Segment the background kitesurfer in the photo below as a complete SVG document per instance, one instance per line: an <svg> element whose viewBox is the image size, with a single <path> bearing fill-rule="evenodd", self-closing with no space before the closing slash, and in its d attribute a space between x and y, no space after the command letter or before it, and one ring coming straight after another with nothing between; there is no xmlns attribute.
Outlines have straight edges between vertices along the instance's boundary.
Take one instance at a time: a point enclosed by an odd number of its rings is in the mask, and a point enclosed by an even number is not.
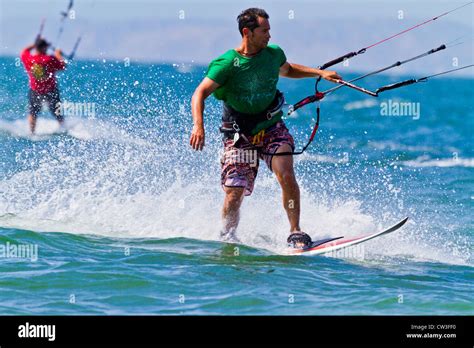
<svg viewBox="0 0 474 348"><path fill-rule="evenodd" d="M47 103L50 111L56 118L62 127L64 123L64 119L62 115L61 102L55 74L58 71L65 69L66 63L63 58L62 53L59 49L56 49L54 55L48 55L47 50L50 45L46 40L38 36L35 43L23 49L21 53L21 58L29 78L30 87L29 94L29 111L28 120L30 127L31 133L35 133L37 115L41 110L43 102ZM33 54L30 52L35 49Z"/></svg>

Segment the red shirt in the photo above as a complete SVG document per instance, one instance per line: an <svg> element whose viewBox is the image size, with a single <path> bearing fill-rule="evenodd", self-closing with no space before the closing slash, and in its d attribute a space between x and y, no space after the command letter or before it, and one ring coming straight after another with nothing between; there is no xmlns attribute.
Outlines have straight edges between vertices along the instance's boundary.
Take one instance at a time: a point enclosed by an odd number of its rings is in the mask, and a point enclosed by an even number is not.
<svg viewBox="0 0 474 348"><path fill-rule="evenodd" d="M48 93L56 88L56 79L55 75L56 71L65 69L65 63L57 59L56 57L39 53L33 56L28 49L24 49L21 54L21 59L29 76L30 84L31 89L41 94Z"/></svg>

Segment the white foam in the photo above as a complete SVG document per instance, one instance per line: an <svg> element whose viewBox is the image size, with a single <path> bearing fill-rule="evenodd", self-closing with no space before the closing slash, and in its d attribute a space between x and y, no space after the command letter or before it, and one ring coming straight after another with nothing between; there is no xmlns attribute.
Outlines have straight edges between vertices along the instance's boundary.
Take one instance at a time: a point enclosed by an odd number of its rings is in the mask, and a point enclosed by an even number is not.
<svg viewBox="0 0 474 348"><path fill-rule="evenodd" d="M421 156L414 160L402 161L397 163L407 166L420 168L425 167L437 167L441 168L456 167L466 167L470 168L474 167L474 158L449 158L439 159L441 158L431 159L426 156Z"/></svg>
<svg viewBox="0 0 474 348"><path fill-rule="evenodd" d="M80 233L132 238L164 238L183 237L206 240L218 240L221 226L220 215L224 195L219 183L220 169L216 159L217 147L209 143L203 153L196 153L181 145L183 140L168 141L164 154L158 145L161 138L142 139L134 137L107 123L100 124L92 120L92 124L79 123L98 128L92 136L107 135L118 140L117 144L96 142L73 144L60 144L41 153L27 152L18 156L19 166L27 168L0 181L0 226L41 231ZM353 237L382 230L402 218L391 213L384 214L384 206L377 212L378 201L369 207L353 197L351 189L357 185L346 178L321 175L335 194L318 193L317 178L309 182L310 187L301 186L301 228L315 239L340 236ZM276 180L262 163L253 195L244 199L238 235L245 244L279 253L284 249L289 230L289 225L281 200L281 191ZM410 255L414 258L431 259L450 263L449 252L440 251L438 239L431 241L429 228L424 233L426 242L421 248L415 232L419 225L409 224L392 235L379 238L366 244L369 255ZM379 196L385 192L390 196L395 188L387 181L376 177L372 180L382 180ZM450 258L456 261L469 259L461 247L460 256ZM333 162L338 159L316 157L318 161Z"/></svg>
<svg viewBox="0 0 474 348"><path fill-rule="evenodd" d="M40 117L37 120L35 133L31 134L29 125L27 119L16 120L10 121L0 120L0 132L13 137L27 139L33 141L42 141L50 139L55 136L62 135L67 135L80 140L96 140L105 139L110 141L114 141L128 143L133 143L143 146L150 145L150 143L132 136L123 131L109 122L93 119L88 119L76 117L70 117L66 118L63 128L55 119Z"/></svg>
<svg viewBox="0 0 474 348"><path fill-rule="evenodd" d="M347 103L344 106L344 110L347 111L362 109L371 108L379 104L376 100L372 99L365 99L363 100L355 101Z"/></svg>
<svg viewBox="0 0 474 348"><path fill-rule="evenodd" d="M348 155L343 153L341 157L334 157L323 155L315 154L311 154L307 152L304 152L303 154L294 158L294 162L296 163L301 162L309 162L326 163L341 164L345 164L349 162Z"/></svg>
<svg viewBox="0 0 474 348"><path fill-rule="evenodd" d="M436 150L432 147L427 146L411 145L407 145L391 141L387 141L379 142L375 141L371 141L367 144L373 148L382 150L386 149L402 151L419 152L431 152Z"/></svg>

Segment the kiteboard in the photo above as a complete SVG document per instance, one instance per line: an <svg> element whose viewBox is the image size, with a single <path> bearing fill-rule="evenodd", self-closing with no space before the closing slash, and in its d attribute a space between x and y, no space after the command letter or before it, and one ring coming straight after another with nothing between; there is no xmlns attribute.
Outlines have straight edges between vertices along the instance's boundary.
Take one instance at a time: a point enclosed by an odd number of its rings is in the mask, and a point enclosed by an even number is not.
<svg viewBox="0 0 474 348"><path fill-rule="evenodd" d="M288 254L293 255L316 255L323 254L331 252L356 245L386 234L392 233L400 228L405 224L408 219L408 216L396 224L382 231L353 238L344 238L344 236L329 238L313 241L311 245L307 247L302 249L298 249L292 248L288 250Z"/></svg>

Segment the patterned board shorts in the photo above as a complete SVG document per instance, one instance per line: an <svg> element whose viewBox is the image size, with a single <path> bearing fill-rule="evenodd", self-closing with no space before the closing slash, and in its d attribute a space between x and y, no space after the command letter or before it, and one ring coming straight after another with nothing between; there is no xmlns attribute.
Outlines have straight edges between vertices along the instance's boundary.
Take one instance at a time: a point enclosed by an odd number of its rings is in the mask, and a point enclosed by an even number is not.
<svg viewBox="0 0 474 348"><path fill-rule="evenodd" d="M268 168L272 171L271 163L274 156L261 154L261 152L270 153L275 153L279 147L285 144L289 144L294 152L294 140L285 125L283 121L279 122L267 129L253 136L247 138L250 143L243 139L239 140L234 147L234 139L230 139L224 140L224 149L221 158L221 183L223 187L241 187L245 189L245 195L248 196L252 193L259 166L259 159L264 160Z"/></svg>

